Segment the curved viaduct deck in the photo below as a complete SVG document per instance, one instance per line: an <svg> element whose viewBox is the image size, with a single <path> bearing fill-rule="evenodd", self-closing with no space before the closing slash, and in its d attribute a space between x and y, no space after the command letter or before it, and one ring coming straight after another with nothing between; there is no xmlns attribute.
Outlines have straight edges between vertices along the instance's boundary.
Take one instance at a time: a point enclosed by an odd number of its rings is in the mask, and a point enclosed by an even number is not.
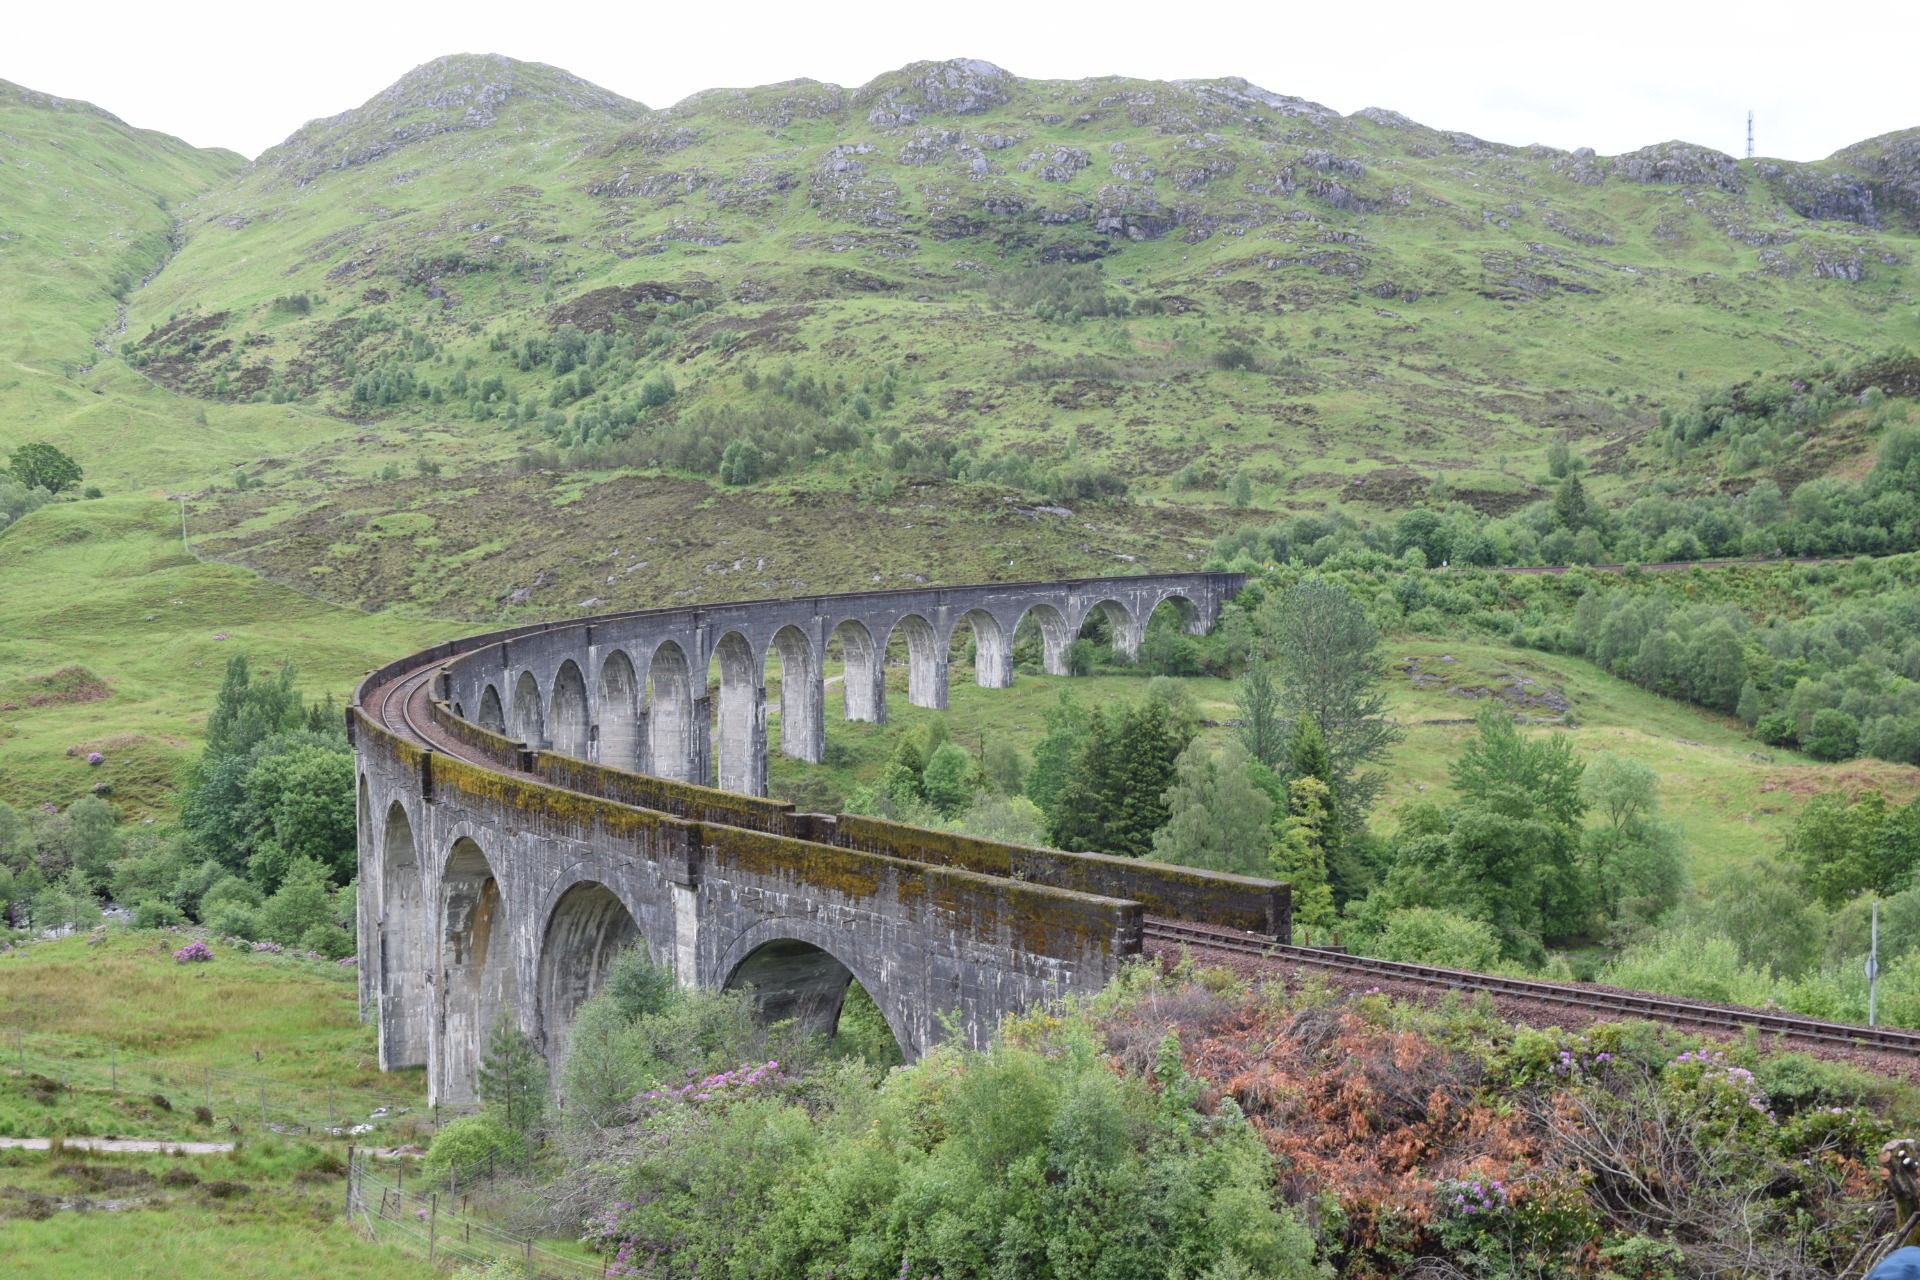
<svg viewBox="0 0 1920 1280"><path fill-rule="evenodd" d="M1137 647L1153 609L1172 601L1190 631L1210 629L1239 575L1188 574L871 593L646 611L496 632L440 646L370 673L346 713L357 762L362 1016L378 1017L381 1067L427 1066L434 1101L470 1099L487 1029L505 1013L558 1062L575 1009L600 986L614 954L637 941L688 985L752 986L766 1013L830 1031L853 978L873 996L906 1055L916 1057L940 1035L944 1017L973 1043L983 1042L1005 1014L1066 992L1097 990L1141 944L1145 913L1288 937L1285 885L1125 859L1006 845L849 815L810 815L765 798L766 662L779 655L782 751L817 762L824 748L824 669L831 640L841 647L849 719L884 720L886 643L896 633L906 640L910 702L944 706L951 639L970 628L979 685L1010 684L1012 635L1029 614L1038 622L1048 671L1066 673L1066 647L1092 612L1105 613L1123 652ZM707 671L718 663L718 708L709 701Z"/></svg>

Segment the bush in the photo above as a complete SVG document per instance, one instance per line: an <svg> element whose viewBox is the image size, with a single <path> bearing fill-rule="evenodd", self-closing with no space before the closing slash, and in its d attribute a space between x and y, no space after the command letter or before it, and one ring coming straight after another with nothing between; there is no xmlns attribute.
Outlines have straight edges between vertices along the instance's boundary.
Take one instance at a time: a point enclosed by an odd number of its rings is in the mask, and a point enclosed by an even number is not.
<svg viewBox="0 0 1920 1280"><path fill-rule="evenodd" d="M150 899L141 902L133 910L132 923L135 928L152 929L180 925L184 919L183 913L172 903Z"/></svg>
<svg viewBox="0 0 1920 1280"><path fill-rule="evenodd" d="M1488 924L1451 911L1426 907L1410 907L1391 912L1373 950L1384 959L1473 970L1489 970L1499 963L1501 951L1499 938Z"/></svg>
<svg viewBox="0 0 1920 1280"><path fill-rule="evenodd" d="M1838 761L1852 758L1858 751L1859 727L1855 718L1847 713L1830 708L1817 711L1813 717L1811 731L1804 745L1806 751L1817 759L1825 761Z"/></svg>
<svg viewBox="0 0 1920 1280"><path fill-rule="evenodd" d="M521 1136L485 1114L458 1118L446 1123L435 1136L421 1163L421 1173L429 1179L443 1180L456 1171L464 1176L491 1156L510 1169L525 1165L527 1154L525 1143Z"/></svg>
<svg viewBox="0 0 1920 1280"><path fill-rule="evenodd" d="M262 928L259 912L237 901L226 901L218 904L215 908L203 915L203 922L214 932L222 936L231 936L250 941L259 939L262 935Z"/></svg>

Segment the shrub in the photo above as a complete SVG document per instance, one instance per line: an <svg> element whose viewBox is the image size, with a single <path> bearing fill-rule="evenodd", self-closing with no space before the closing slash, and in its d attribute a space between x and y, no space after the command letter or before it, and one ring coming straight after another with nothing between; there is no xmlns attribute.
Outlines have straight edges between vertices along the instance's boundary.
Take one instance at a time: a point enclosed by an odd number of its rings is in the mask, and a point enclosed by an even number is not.
<svg viewBox="0 0 1920 1280"><path fill-rule="evenodd" d="M180 964L207 962L213 960L213 954L204 941L195 940L173 952L173 959Z"/></svg>
<svg viewBox="0 0 1920 1280"><path fill-rule="evenodd" d="M137 928L161 928L181 924L184 918L183 913L172 903L149 899L138 904L132 914L132 924Z"/></svg>
<svg viewBox="0 0 1920 1280"><path fill-rule="evenodd" d="M527 1156L526 1146L521 1136L487 1114L460 1117L445 1124L435 1136L421 1163L421 1173L429 1179L444 1179L456 1171L464 1176L491 1156L502 1165L512 1168L523 1166Z"/></svg>
<svg viewBox="0 0 1920 1280"><path fill-rule="evenodd" d="M1452 911L1426 907L1408 907L1389 914L1374 950L1385 959L1482 971L1494 967L1500 960L1500 941L1491 926Z"/></svg>

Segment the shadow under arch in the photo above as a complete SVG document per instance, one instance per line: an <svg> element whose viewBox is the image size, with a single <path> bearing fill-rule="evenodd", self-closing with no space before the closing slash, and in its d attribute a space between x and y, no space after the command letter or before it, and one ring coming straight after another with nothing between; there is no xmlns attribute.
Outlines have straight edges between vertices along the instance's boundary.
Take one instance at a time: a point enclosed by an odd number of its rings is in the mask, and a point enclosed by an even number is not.
<svg viewBox="0 0 1920 1280"><path fill-rule="evenodd" d="M690 667L685 652L672 640L661 641L650 660L647 684L648 774L680 781L694 781L694 709Z"/></svg>
<svg viewBox="0 0 1920 1280"><path fill-rule="evenodd" d="M1127 661L1133 661L1137 656L1139 638L1132 612L1122 603L1112 599L1105 599L1092 604L1082 616L1073 640L1084 638L1088 623L1098 615L1109 633L1111 646L1115 655Z"/></svg>
<svg viewBox="0 0 1920 1280"><path fill-rule="evenodd" d="M855 971L822 944L783 934L775 929L775 935L750 947L728 972L722 986L726 990L749 989L763 1022L791 1021L802 1030L830 1039L835 1034L851 983L857 979L879 1009L905 1061L914 1061L927 1046L917 1044L895 1011L883 987Z"/></svg>
<svg viewBox="0 0 1920 1280"><path fill-rule="evenodd" d="M718 691L713 749L714 786L743 794L757 795L765 793L765 705L752 645L739 631L729 631L715 644L712 664L718 668Z"/></svg>
<svg viewBox="0 0 1920 1280"><path fill-rule="evenodd" d="M504 1011L518 1011L520 1004L511 934L501 891L487 856L473 839L461 836L451 848L442 877L439 947L440 1086L435 1095L445 1102L468 1102L477 1097L477 1074L489 1032Z"/></svg>
<svg viewBox="0 0 1920 1280"><path fill-rule="evenodd" d="M564 1061L568 1034L580 1005L600 991L617 956L640 940L639 928L630 910L613 891L597 881L583 881L568 888L555 904L542 936L538 973L539 1004L544 1047L551 1069L556 1073Z"/></svg>
<svg viewBox="0 0 1920 1280"><path fill-rule="evenodd" d="M963 626L971 628L974 652L973 661L976 685L985 688L1003 688L1012 685L1012 671L1010 641L997 617L983 609L972 609L963 614L954 624L947 641L950 654Z"/></svg>
<svg viewBox="0 0 1920 1280"><path fill-rule="evenodd" d="M397 799L388 808L380 845L380 895L375 924L381 981L378 1004L379 1060L382 1070L425 1065L428 1058L428 1011L420 1006L417 982L431 973L433 932L426 908L424 878L410 818Z"/></svg>
<svg viewBox="0 0 1920 1280"><path fill-rule="evenodd" d="M849 618L837 624L829 635L829 650L837 643L841 654L844 719L857 722L885 723L885 696L883 658L869 629L860 620Z"/></svg>
<svg viewBox="0 0 1920 1280"><path fill-rule="evenodd" d="M1030 629L1038 633L1042 657L1042 670L1046 675L1069 676L1068 651L1074 637L1068 626L1065 616L1053 605L1043 602L1036 602L1023 613L1015 629L1014 645L1024 640Z"/></svg>
<svg viewBox="0 0 1920 1280"><path fill-rule="evenodd" d="M824 739L823 692L821 662L814 650L812 641L796 626L790 624L780 628L773 636L770 648L779 660L779 686L780 750L787 757L813 763L824 761Z"/></svg>
<svg viewBox="0 0 1920 1280"><path fill-rule="evenodd" d="M632 661L624 651L614 650L602 663L598 685L599 763L622 770L641 771L646 763L639 704L639 687Z"/></svg>
<svg viewBox="0 0 1920 1280"><path fill-rule="evenodd" d="M506 721L501 697L497 688L490 683L485 686L480 705L478 722L482 728L504 735L506 731Z"/></svg>
<svg viewBox="0 0 1920 1280"><path fill-rule="evenodd" d="M561 663L554 678L546 723L552 750L583 760L588 758L590 738L588 703L585 681L578 665L570 658Z"/></svg>
<svg viewBox="0 0 1920 1280"><path fill-rule="evenodd" d="M906 644L908 663L908 700L911 705L933 709L943 709L946 703L945 670L944 655L933 627L926 619L916 614L905 614L895 622L889 634L888 643L889 648L895 636L901 637Z"/></svg>
<svg viewBox="0 0 1920 1280"><path fill-rule="evenodd" d="M538 750L546 745L546 739L542 700L537 680L531 671L522 671L515 685L510 721L508 727L510 736Z"/></svg>

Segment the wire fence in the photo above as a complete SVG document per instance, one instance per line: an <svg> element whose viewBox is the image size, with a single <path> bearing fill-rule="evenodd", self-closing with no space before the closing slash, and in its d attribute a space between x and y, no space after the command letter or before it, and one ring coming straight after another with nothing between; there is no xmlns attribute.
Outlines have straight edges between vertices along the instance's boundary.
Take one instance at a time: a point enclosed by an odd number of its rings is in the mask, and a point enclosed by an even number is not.
<svg viewBox="0 0 1920 1280"><path fill-rule="evenodd" d="M14 1030L0 1031L0 1069L30 1084L40 1080L61 1090L85 1088L148 1101L155 1110L193 1116L194 1122L302 1136L337 1136L363 1141L410 1126L417 1133L430 1136L445 1121L472 1108L428 1108L418 1096L364 1087L315 1088L267 1076L199 1066L168 1059L126 1053L116 1045L80 1038Z"/></svg>
<svg viewBox="0 0 1920 1280"><path fill-rule="evenodd" d="M367 1239L397 1245L423 1256L433 1265L487 1267L504 1262L530 1280L596 1280L617 1274L610 1259L573 1256L532 1236L514 1233L484 1220L474 1204L475 1176L450 1175L457 1189L450 1189L437 1179L407 1185L403 1166L396 1164L390 1170L374 1166L362 1152L349 1151L344 1208L346 1220Z"/></svg>

